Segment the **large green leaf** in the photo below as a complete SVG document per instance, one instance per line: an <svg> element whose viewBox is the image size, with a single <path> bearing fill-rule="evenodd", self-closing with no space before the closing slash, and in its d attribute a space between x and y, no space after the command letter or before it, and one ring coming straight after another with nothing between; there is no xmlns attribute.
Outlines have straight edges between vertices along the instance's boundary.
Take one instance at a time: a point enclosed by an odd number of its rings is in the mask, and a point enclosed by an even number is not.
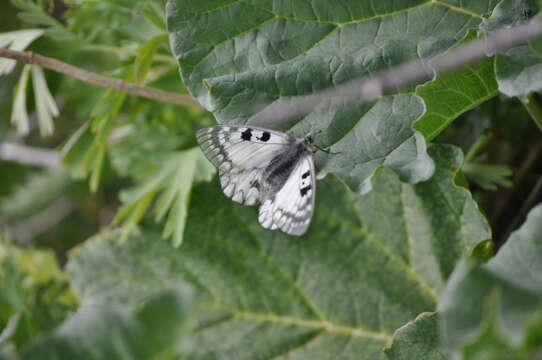
<svg viewBox="0 0 542 360"><path fill-rule="evenodd" d="M416 88L416 94L425 100L426 112L414 125L415 129L421 132L426 139L430 140L434 138L450 124L458 116L498 94L497 84L495 78L493 58L488 58L439 75L432 81ZM461 44L475 39L475 32L471 30Z"/></svg>
<svg viewBox="0 0 542 360"><path fill-rule="evenodd" d="M542 58L528 46L524 45L510 49L496 56L495 61L495 70L499 91L508 96L515 96L522 97L532 92L538 91L542 89ZM506 27L510 27L529 20L527 14L533 14L536 8L533 0L501 0L489 18L484 20L480 27L484 31L489 32Z"/></svg>
<svg viewBox="0 0 542 360"><path fill-rule="evenodd" d="M510 343L502 334L499 329L499 303L500 297L499 291L493 291L484 303L483 316L483 320L479 331L464 347L461 352L462 359L467 360L481 360L485 359L498 360L515 360L536 359L532 350L528 347L517 347ZM540 337L542 333L540 330L540 319L533 317L534 325L538 326L538 330L534 329L526 329L526 335L530 336L533 335L538 336L538 343L534 348L541 346Z"/></svg>
<svg viewBox="0 0 542 360"><path fill-rule="evenodd" d="M542 305L542 241L542 206L540 205L531 211L525 224L511 236L496 256L484 265L477 267L465 261L460 263L452 276L439 304L443 319L443 331L449 348L457 353L462 351L463 345L475 343L478 350L484 346L489 352L493 342L485 340L490 335L494 338L500 338L501 343L510 349L517 348L527 340L528 333L526 329L528 323ZM542 332L538 329L538 347L542 346L541 338Z"/></svg>
<svg viewBox="0 0 542 360"><path fill-rule="evenodd" d="M460 151L454 147L440 146L430 150L437 163L436 175L429 181L415 185L403 184L392 170L383 169L374 176L371 193L361 198L351 192L334 177L318 183L317 206L312 226L304 237L296 238L264 230L257 224L255 209L236 205L222 195L217 182L200 184L194 188L183 247L176 249L161 239L158 232L147 230L120 243L118 233L107 233L88 241L71 256L68 266L76 290L83 304L134 304L151 292L188 283L193 285L200 300L199 326L194 335L195 345L187 358L248 359L287 356L292 359L383 359L383 346L391 343L394 331L423 312L434 310L440 293L457 260L480 241L490 237L489 228L467 191L453 184L453 176L463 160Z"/></svg>
<svg viewBox="0 0 542 360"><path fill-rule="evenodd" d="M367 103L361 100L342 107L322 107L301 118L278 113L272 122L261 118L261 109L270 104L289 103L298 97L385 69L412 59L424 58L443 52L465 37L469 29L478 27L484 14L490 12L496 2L491 0L463 1L433 1L419 0L405 1L383 0L378 2L357 0L294 2L263 0L238 1L220 0L194 2L190 0L168 0L167 14L173 52L179 62L184 82L192 93L221 123L250 124L290 130L295 135L316 134L316 142L338 153L330 156L320 154L317 160L318 167L338 175L354 189L362 192L368 189L369 179L380 165L392 167L405 180L414 183L427 179L432 174L432 164L426 153L424 140L411 129L412 122L424 114L423 101L405 89L395 95L383 97L375 103ZM455 109L447 115L446 122L466 109ZM479 97L465 106L471 107L482 101L484 97Z"/></svg>
<svg viewBox="0 0 542 360"><path fill-rule="evenodd" d="M409 360L413 359L422 360L445 360L449 357L440 349L440 345L438 333L438 318L436 313L423 313L413 321L398 329L394 335L394 343L388 348L385 351L389 359L398 360Z"/></svg>
<svg viewBox="0 0 542 360"><path fill-rule="evenodd" d="M515 96L522 97L532 92L536 92L542 90L542 57L534 53L527 45L510 49L503 54L497 56L495 67L496 67L496 73L500 91L509 96Z"/></svg>
<svg viewBox="0 0 542 360"><path fill-rule="evenodd" d="M23 350L22 360L73 359L103 359L114 360L143 359L170 359L181 343L186 326L192 304L192 299L188 288L184 291L165 291L146 300L137 311L111 307L92 306L84 307L54 331L38 340Z"/></svg>

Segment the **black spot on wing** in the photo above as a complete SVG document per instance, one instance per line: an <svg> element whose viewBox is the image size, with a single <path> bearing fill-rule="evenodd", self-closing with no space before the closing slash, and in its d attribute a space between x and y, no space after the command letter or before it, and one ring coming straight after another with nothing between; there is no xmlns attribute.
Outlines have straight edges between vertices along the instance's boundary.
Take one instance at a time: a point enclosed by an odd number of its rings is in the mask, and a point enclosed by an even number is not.
<svg viewBox="0 0 542 360"><path fill-rule="evenodd" d="M308 185L300 189L300 193L302 197L306 195L307 193L312 187L311 185Z"/></svg>
<svg viewBox="0 0 542 360"><path fill-rule="evenodd" d="M307 178L310 174L310 171L308 171L303 174L302 175L302 179L303 179Z"/></svg>
<svg viewBox="0 0 542 360"><path fill-rule="evenodd" d="M245 141L250 141L252 137L252 130L251 128L247 128L246 130L241 133L241 139Z"/></svg>
<svg viewBox="0 0 542 360"><path fill-rule="evenodd" d="M270 138L270 133L266 131L264 131L259 139L260 141L267 142Z"/></svg>

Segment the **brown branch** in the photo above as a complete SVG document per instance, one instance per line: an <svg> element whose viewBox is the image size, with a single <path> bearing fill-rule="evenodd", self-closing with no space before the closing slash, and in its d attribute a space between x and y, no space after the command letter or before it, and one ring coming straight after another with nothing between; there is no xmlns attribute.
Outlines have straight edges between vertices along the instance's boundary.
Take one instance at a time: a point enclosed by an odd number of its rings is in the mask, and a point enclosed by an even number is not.
<svg viewBox="0 0 542 360"><path fill-rule="evenodd" d="M513 189L521 188L528 176L530 171L539 161L542 156L542 142L539 142L529 153L525 158L514 177L514 184ZM494 229L498 223L499 224L504 214L517 194L511 189L507 189L503 196L499 197L494 207L491 217L491 222ZM503 242L507 239L503 237Z"/></svg>
<svg viewBox="0 0 542 360"><path fill-rule="evenodd" d="M44 167L56 167L60 166L60 154L56 151L48 149L42 148L31 147L24 145L13 143L5 142L0 144L0 160L16 162L20 164Z"/></svg>
<svg viewBox="0 0 542 360"><path fill-rule="evenodd" d="M8 224L8 229L10 229L14 236L18 244L23 245L29 244L39 235L47 232L56 226L76 209L74 203L64 198L60 198L43 211L29 218L25 219L20 222L12 224Z"/></svg>
<svg viewBox="0 0 542 360"><path fill-rule="evenodd" d="M369 101L375 100L383 95L395 93L406 85L418 83L430 79L437 73L442 73L487 57L489 55L506 50L519 45L525 44L529 41L542 35L542 20L534 19L528 23L495 31L486 37L469 43L427 59L415 59L369 76L358 78L332 88L327 89L308 95L277 101L262 109L262 104L256 107L255 111L261 111L258 115L259 120L268 123L281 119L280 121L285 121L307 115L320 105L342 107L354 101L362 99Z"/></svg>
<svg viewBox="0 0 542 360"><path fill-rule="evenodd" d="M52 70L88 83L107 88L113 89L133 95L178 105L186 106L201 107L201 105L192 97L188 95L178 94L123 81L119 79L111 78L94 73L63 62L52 58L43 56L29 51L18 51L0 48L0 56L29 64L35 64L48 69Z"/></svg>
<svg viewBox="0 0 542 360"><path fill-rule="evenodd" d="M514 218L514 219L508 226L501 238L501 244L505 242L508 239L512 232L516 230L522 221L524 221L528 213L533 207L538 200L542 191L542 178L539 178L525 200L521 206L519 211Z"/></svg>

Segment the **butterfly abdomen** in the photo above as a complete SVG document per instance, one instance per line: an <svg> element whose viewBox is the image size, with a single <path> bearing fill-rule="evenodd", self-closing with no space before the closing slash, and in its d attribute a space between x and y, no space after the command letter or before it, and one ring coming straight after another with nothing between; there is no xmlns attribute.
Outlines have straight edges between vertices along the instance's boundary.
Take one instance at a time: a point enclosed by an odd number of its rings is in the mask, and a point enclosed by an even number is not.
<svg viewBox="0 0 542 360"><path fill-rule="evenodd" d="M292 145L289 150L279 154L274 157L265 171L264 176L265 181L270 193L276 193L284 184L294 169L297 163L306 150L305 146L301 143Z"/></svg>

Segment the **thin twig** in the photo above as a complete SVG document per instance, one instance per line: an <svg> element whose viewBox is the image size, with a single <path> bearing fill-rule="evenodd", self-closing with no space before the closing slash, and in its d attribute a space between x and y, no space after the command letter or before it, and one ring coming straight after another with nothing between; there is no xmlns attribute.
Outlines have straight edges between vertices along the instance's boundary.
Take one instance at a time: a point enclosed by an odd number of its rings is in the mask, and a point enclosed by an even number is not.
<svg viewBox="0 0 542 360"><path fill-rule="evenodd" d="M43 211L31 217L20 222L8 226L15 237L17 243L22 245L31 243L34 238L52 229L73 212L76 208L72 201L62 198L60 198Z"/></svg>
<svg viewBox="0 0 542 360"><path fill-rule="evenodd" d="M514 218L514 219L508 226L502 237L503 241L507 240L512 232L517 229L521 222L526 216L528 212L534 205L538 201L539 197L542 192L542 178L539 178L535 185L529 194L527 198L523 203L519 211Z"/></svg>
<svg viewBox="0 0 542 360"><path fill-rule="evenodd" d="M369 76L350 81L344 84L309 95L299 97L289 100L278 101L266 107L257 117L263 121L270 122L278 118L286 120L303 116L309 113L323 103L336 106L343 106L353 101L363 99L370 101L377 99L383 95L393 93L410 84L414 84L433 77L435 73L442 73L487 57L492 54L503 51L522 44L542 35L542 21L534 19L528 23L496 31L485 38L471 42L454 49L427 59L416 59Z"/></svg>
<svg viewBox="0 0 542 360"><path fill-rule="evenodd" d="M518 170L515 173L513 184L514 182L513 188L516 189L521 188L521 186L524 182L533 166L538 163L539 160L542 156L542 142L539 142L529 153L525 158ZM495 225L499 223L500 219L508 208L516 193L510 189L506 189L503 196L499 197L491 216L491 223ZM499 240L505 241L506 237Z"/></svg>
<svg viewBox="0 0 542 360"><path fill-rule="evenodd" d="M29 64L35 64L48 69L52 70L88 83L125 92L129 94L160 101L185 106L202 107L192 96L169 92L108 77L92 72L77 67L49 57L44 56L28 51L19 51L0 48L0 57L8 58Z"/></svg>
<svg viewBox="0 0 542 360"><path fill-rule="evenodd" d="M60 155L57 151L42 148L38 148L12 143L2 143L0 146L0 160L11 161L26 165L46 167L56 167L60 166Z"/></svg>

